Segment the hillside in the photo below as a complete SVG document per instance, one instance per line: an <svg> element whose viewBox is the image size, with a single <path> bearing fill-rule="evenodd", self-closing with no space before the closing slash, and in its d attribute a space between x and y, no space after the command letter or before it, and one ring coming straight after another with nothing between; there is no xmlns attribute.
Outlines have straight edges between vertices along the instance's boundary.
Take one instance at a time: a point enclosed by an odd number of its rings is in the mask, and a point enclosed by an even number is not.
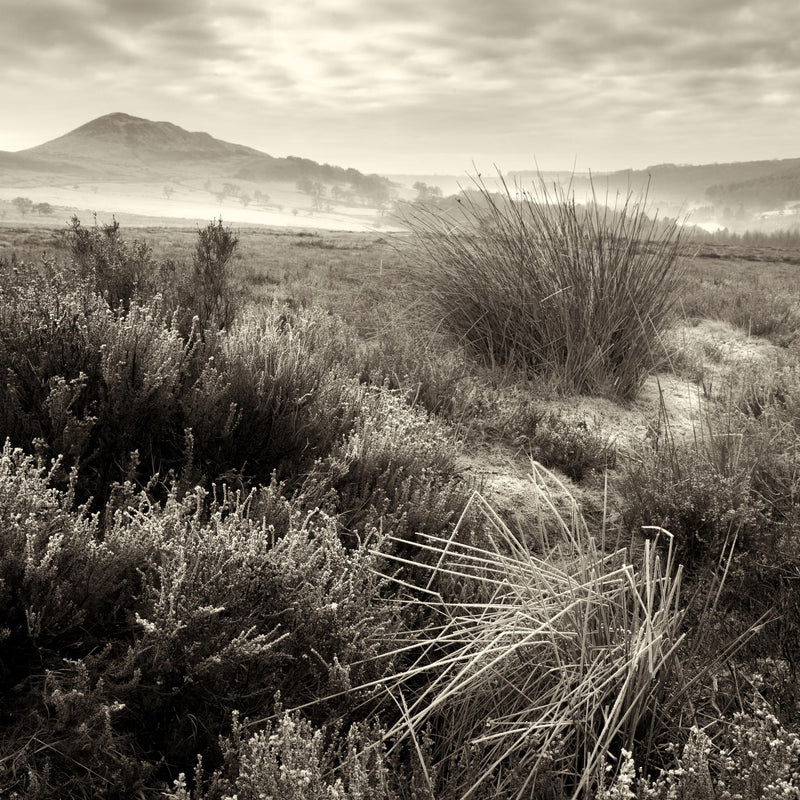
<svg viewBox="0 0 800 800"><path fill-rule="evenodd" d="M58 138L19 152L0 152L0 218L18 219L27 212L12 205L15 197L31 201L32 207L48 209L48 215L60 217L100 215L102 219L123 215L129 224L149 224L156 220L185 225L218 217L237 223L350 230L364 230L385 224L382 216L393 187L387 178L294 156L278 158L247 146L222 141L204 132L190 132L170 122L156 122L122 113L113 113L95 119Z"/></svg>
<svg viewBox="0 0 800 800"><path fill-rule="evenodd" d="M650 199L657 203L685 207L708 204L719 206L744 204L746 209L763 210L782 208L787 200L800 200L800 193L796 190L800 181L800 159L775 160L699 165L659 164L640 170L624 170L594 174L582 173L572 176L572 182L577 194L590 191L592 183L597 194L638 193L647 188ZM524 183L536 178L536 172L516 172L509 175Z"/></svg>
<svg viewBox="0 0 800 800"><path fill-rule="evenodd" d="M355 169L347 169L297 157L277 158L252 148L219 140L204 132L190 132L170 122L156 122L118 112L100 117L48 142L16 153L0 152L0 183L23 186L27 179L38 184L45 177L63 182L91 180L98 181L175 181L197 179L249 179L295 181L305 178L333 183L351 184L363 192L386 184L386 180L375 175L367 176Z"/></svg>

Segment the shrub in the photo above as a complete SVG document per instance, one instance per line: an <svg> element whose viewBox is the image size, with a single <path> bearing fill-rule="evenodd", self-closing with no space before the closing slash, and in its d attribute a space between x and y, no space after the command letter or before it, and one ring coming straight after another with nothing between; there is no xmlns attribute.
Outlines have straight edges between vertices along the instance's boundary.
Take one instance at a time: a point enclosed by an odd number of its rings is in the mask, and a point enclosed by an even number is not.
<svg viewBox="0 0 800 800"><path fill-rule="evenodd" d="M527 367L556 381L567 392L611 394L623 398L633 398L652 363L660 333L672 310L677 273L674 267L680 248L680 231L674 223L661 226L644 214L645 198L627 200L613 211L595 202L583 208L558 188L551 198L542 181L539 191L522 193L518 200L507 186L504 194L493 194L479 180L477 192L466 194L455 211L433 206L413 207L406 221L418 243L407 278L436 319L486 363Z"/></svg>
<svg viewBox="0 0 800 800"><path fill-rule="evenodd" d="M199 378L184 400L184 424L194 431L196 461L211 481L235 472L246 484L267 482L275 469L283 476L298 478L318 459L326 456L353 424L360 412L359 406L363 390L349 373L348 364L353 346L347 342L345 329L338 320L316 309L294 314L278 306L251 312L219 340L214 359L206 361Z"/></svg>
<svg viewBox="0 0 800 800"><path fill-rule="evenodd" d="M201 329L211 326L219 328L229 328L233 322L237 309L236 289L233 278L231 260L237 247L239 240L230 228L224 226L221 218L198 230L198 239L193 256L192 276L193 306L199 318Z"/></svg>
<svg viewBox="0 0 800 800"><path fill-rule="evenodd" d="M674 536L678 560L693 574L700 573L716 565L726 549L739 537L743 539L759 524L762 505L752 492L751 476L745 463L721 464L714 459L711 452L700 446L677 444L671 441L659 449L645 453L640 462L631 464L624 476L619 490L623 500L622 516L625 526L632 532L641 530L643 526L656 525L670 531Z"/></svg>
<svg viewBox="0 0 800 800"><path fill-rule="evenodd" d="M294 707L350 688L350 680L359 683L386 670L380 655L395 626L391 609L380 600L380 581L370 568L375 558L364 549L346 550L339 539L337 523L323 514L303 513L300 506L288 504L289 527L280 539L267 518L251 519L249 503L212 504L207 520L201 492L179 501L172 495L163 510L117 515L117 524L106 536L110 546L135 545L140 554L141 591L129 610L136 637L125 654L108 670L132 687L117 692L135 718L149 720L141 729L140 745L160 752L185 768L197 752L210 753L232 710L264 715L277 691ZM345 697L317 708L318 718L349 705Z"/></svg>
<svg viewBox="0 0 800 800"><path fill-rule="evenodd" d="M111 309L115 309L121 305L126 308L135 297L146 297L152 292L153 280L158 271L150 249L143 241L126 242L119 233L119 223L114 219L111 224L98 226L96 219L93 228L89 229L82 226L77 216L72 216L70 248L73 264L81 278L88 280L94 288L106 301Z"/></svg>
<svg viewBox="0 0 800 800"><path fill-rule="evenodd" d="M799 697L796 667L798 656L797 628L800 623L800 610L795 583L800 561L797 502L800 480L797 468L796 387L790 374L775 375L782 399L778 403L769 387L754 394L751 388L728 397L728 407L708 412L703 429L696 432L694 442L678 444L669 434L660 439L656 448L641 452L641 462L629 464L619 486L623 524L634 534L642 525L660 525L673 532L678 557L684 563L694 591L689 606L690 614L713 603L718 609L716 628L736 634L755 626L741 659L766 656L786 660L791 666L791 676L784 683L784 694ZM725 586L720 590L715 585L723 575ZM796 710L789 710L789 718L796 717ZM738 404L753 412L743 413Z"/></svg>
<svg viewBox="0 0 800 800"><path fill-rule="evenodd" d="M748 335L764 337L783 347L787 347L797 340L800 329L800 305L793 286L775 286L765 285L756 278L744 282L728 276L712 277L686 273L680 292L682 313L691 318L724 320L746 331Z"/></svg>
<svg viewBox="0 0 800 800"><path fill-rule="evenodd" d="M99 519L72 509L71 494L49 487L49 470L7 445L0 459L0 540L4 554L0 576L0 613L4 622L0 655L0 695L9 714L0 748L0 795L12 789L42 798L95 796L120 783L130 792L142 776L186 769L200 751L212 766L218 763L217 737L227 728L233 708L261 716L270 713L276 691L294 706L335 696L314 706L313 721L322 726L330 716L367 714L357 707L370 693L347 690L379 678L392 666L391 643L399 621L393 607L382 598L382 583L374 566L377 558L364 547L344 548L336 520L284 497L280 485L270 485L248 500L209 501L199 489L179 500L174 490L160 507L130 484L118 490L117 507L100 531ZM382 539L374 532L370 539L380 548Z"/></svg>
<svg viewBox="0 0 800 800"><path fill-rule="evenodd" d="M462 512L467 500L466 488L456 475L455 441L451 431L417 407L410 407L402 395L382 389L362 389L359 402L360 412L351 429L331 451L328 457L320 461L303 485L303 495L309 505L319 505L336 514L347 532L364 537L378 520L385 533L413 535L417 530L439 535L450 527L451 519Z"/></svg>
<svg viewBox="0 0 800 800"><path fill-rule="evenodd" d="M225 757L225 767L204 780L201 762L195 772L195 790L190 792L184 775L175 781L173 793L166 795L171 800L218 800L225 797L236 797L240 800L259 800L265 796L289 800L393 800L398 797L393 788L380 731L361 724L352 725L346 736L314 727L298 714L286 712L260 730L249 732L234 714L232 735L224 740L222 747Z"/></svg>
<svg viewBox="0 0 800 800"><path fill-rule="evenodd" d="M636 777L632 752L623 750L621 763L614 778L601 787L597 795L598 800L713 800L784 800L800 796L800 738L784 728L761 702L752 711L739 713L722 724L720 734L712 738L704 731L694 726L675 767L663 772L656 778Z"/></svg>
<svg viewBox="0 0 800 800"><path fill-rule="evenodd" d="M562 413L550 412L530 421L530 426L527 431L523 430L518 433L516 442L528 448L533 458L549 469L557 469L573 480L579 481L592 472L614 468L616 461L616 450L612 442L595 426L584 418L570 416Z"/></svg>
<svg viewBox="0 0 800 800"><path fill-rule="evenodd" d="M13 723L4 729L3 741L0 747L0 796L9 800L60 800L65 797L84 800L89 798L139 796L152 777L154 770L136 751L131 733L118 731L118 721L125 707L108 695L102 680L91 674L83 660L67 660L57 669L47 670L43 677L36 679L29 695L20 704L19 687L15 698Z"/></svg>

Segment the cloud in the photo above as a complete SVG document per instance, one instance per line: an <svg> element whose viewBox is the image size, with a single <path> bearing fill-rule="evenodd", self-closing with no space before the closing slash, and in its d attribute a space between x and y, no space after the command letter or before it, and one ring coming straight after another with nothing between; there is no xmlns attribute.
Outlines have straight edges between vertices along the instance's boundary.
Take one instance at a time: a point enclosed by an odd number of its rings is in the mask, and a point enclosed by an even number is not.
<svg viewBox="0 0 800 800"><path fill-rule="evenodd" d="M70 111L132 107L132 112L196 120L193 128L212 128L239 141L278 149L330 142L332 149L358 154L352 132L373 132L376 152L384 141L396 148L410 137L423 149L481 154L496 149L496 158L521 156L543 146L562 153L570 147L629 157L633 140L637 147L682 142L736 121L755 141L757 128L770 125L777 139L789 141L788 126L797 124L796 97L800 79L800 5L791 0L679 0L656 5L630 0L564 0L557 4L536 0L300 0L266 5L259 0L236 0L218 6L203 0L5 0L0 63L16 85L30 87L29 95L47 97L48 85L70 100ZM779 110L785 118L781 132L774 130Z"/></svg>

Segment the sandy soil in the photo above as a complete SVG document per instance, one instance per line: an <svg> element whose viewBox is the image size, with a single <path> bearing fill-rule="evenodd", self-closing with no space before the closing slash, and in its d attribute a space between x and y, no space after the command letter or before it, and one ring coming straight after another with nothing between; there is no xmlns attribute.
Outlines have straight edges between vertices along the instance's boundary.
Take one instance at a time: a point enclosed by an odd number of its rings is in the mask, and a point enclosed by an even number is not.
<svg viewBox="0 0 800 800"><path fill-rule="evenodd" d="M634 402L623 405L606 398L574 397L548 401L544 404L556 411L587 421L612 440L622 458L640 458L647 438L663 432L665 423L676 441L690 442L707 435L706 420L714 385L720 386L730 375L742 375L751 370L773 369L780 359L780 348L765 339L749 336L743 331L723 322L707 320L695 326L681 326L671 331L668 337L696 362L691 375L662 372L648 377ZM474 480L490 503L507 518L523 521L534 519L541 515L540 502L531 482L531 463L525 455L508 447L496 446L490 449L462 455L459 464L465 476ZM589 492L563 478L576 500L596 509L601 506L597 491Z"/></svg>

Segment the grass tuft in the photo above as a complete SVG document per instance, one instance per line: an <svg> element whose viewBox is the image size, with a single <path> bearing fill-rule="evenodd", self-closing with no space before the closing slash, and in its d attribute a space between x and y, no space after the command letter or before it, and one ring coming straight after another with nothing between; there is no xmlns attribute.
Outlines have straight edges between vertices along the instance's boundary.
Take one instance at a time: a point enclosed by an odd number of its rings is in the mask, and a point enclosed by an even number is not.
<svg viewBox="0 0 800 800"><path fill-rule="evenodd" d="M417 245L408 273L408 281L424 299L437 324L443 325L485 363L527 368L556 382L564 391L601 394L632 399L652 364L658 336L670 316L678 273L674 267L681 250L681 228L674 222L662 223L645 215L646 197L627 197L612 209L596 201L583 207L564 189L549 190L542 178L531 192L503 184L505 193L493 193L477 178L477 191L462 194L454 207L412 206L405 220Z"/></svg>
<svg viewBox="0 0 800 800"><path fill-rule="evenodd" d="M439 626L425 631L415 646L421 651L416 662L384 685L407 711L391 733L401 740L428 732L435 738L435 766L456 798L578 796L598 785L607 752L646 745L659 711L681 636L680 574L667 547L665 560L647 541L641 566L635 568L623 550L607 555L587 529L576 506L560 513L551 494L539 484L556 478L536 466L533 488L544 511L558 521L562 542L540 558L501 521L479 493L472 496L472 511L485 519L486 546L463 545L458 524L450 538L424 536L419 558L388 556L390 563L427 571L430 580L415 587L413 603L425 603Z"/></svg>

